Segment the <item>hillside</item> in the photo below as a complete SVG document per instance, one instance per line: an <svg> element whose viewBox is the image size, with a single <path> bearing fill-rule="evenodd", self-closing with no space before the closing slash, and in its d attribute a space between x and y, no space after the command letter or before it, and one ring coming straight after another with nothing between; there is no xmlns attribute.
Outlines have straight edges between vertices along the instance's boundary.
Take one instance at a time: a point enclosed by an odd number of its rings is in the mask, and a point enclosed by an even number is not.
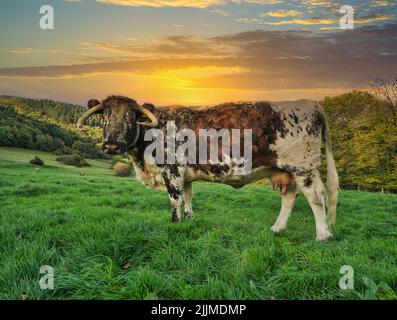
<svg viewBox="0 0 397 320"><path fill-rule="evenodd" d="M197 216L196 220L175 225L170 222L170 207L167 194L144 187L133 178L117 178L109 168L107 162L89 160L93 167L83 169L86 175L80 177L78 169L60 165L52 154L18 149L0 148L0 299L20 299L22 292L26 292L28 299L389 299L396 298L397 282L396 258L397 254L397 196L348 191L342 191L334 239L328 243L315 242L314 218L304 197L299 197L288 228L281 236L274 236L269 229L276 219L280 205L280 196L268 186L250 185L238 191L224 185L201 183L194 184L194 205ZM355 290L342 292L339 288L340 267L351 264L355 273ZM53 265L55 272L55 290L40 290L39 285L41 265ZM42 157L48 165L37 172L34 166L25 163L35 155ZM372 281L377 286L369 290L365 284Z"/></svg>
<svg viewBox="0 0 397 320"><path fill-rule="evenodd" d="M50 151L59 154L69 154L75 151L79 151L83 150L84 155L91 158L98 158L102 156L96 145L100 140L101 133L99 127L94 127L95 123L91 122L91 126L83 131L78 130L75 125L75 121L86 109L82 107L59 103L47 100L37 100L2 96L0 99L0 146L18 147L43 151Z"/></svg>

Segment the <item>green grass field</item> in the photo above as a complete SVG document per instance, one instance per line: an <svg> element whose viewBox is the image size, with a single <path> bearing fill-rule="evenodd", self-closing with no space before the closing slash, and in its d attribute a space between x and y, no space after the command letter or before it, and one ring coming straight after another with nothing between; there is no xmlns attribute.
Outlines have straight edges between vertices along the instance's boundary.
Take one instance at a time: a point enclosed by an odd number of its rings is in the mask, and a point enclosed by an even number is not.
<svg viewBox="0 0 397 320"><path fill-rule="evenodd" d="M362 277L367 277L377 284L384 282L395 291L397 290L397 196L342 191L333 241L325 243L316 243L314 219L306 200L300 196L287 229L281 236L275 236L269 231L277 216L281 197L268 186L254 185L238 190L222 185L199 183L194 185L194 206L197 217L194 221L184 221L179 225L172 224L168 195L145 187L132 178L119 178L114 176L106 161L89 161L94 167L82 169L64 166L54 160L56 156L39 152L0 147L0 299L21 299L21 292L26 292L29 299L348 299L394 297L391 291L379 290L377 295L367 288ZM355 290L345 292L339 289L340 268L344 265L351 265L355 272ZM55 272L55 290L41 290L39 285L41 265L53 265ZM38 172L28 162L35 154L43 158L47 165ZM124 268L129 261L130 267ZM80 176L82 170L86 175Z"/></svg>

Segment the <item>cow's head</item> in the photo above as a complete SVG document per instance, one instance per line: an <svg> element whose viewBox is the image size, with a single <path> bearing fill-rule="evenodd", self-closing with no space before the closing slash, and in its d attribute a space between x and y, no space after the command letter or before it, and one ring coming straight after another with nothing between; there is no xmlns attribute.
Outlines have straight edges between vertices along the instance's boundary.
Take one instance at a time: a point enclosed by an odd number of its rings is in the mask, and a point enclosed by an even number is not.
<svg viewBox="0 0 397 320"><path fill-rule="evenodd" d="M109 154L122 154L135 144L139 136L140 126L155 127L158 125L158 120L151 111L137 104L137 102L126 97L116 96L111 96L101 102L95 99L89 101L88 106L89 110L78 120L77 126L81 128L85 120L95 114L100 114L103 118L103 134L104 140L102 148L104 153ZM148 118L150 122L140 122L144 116Z"/></svg>

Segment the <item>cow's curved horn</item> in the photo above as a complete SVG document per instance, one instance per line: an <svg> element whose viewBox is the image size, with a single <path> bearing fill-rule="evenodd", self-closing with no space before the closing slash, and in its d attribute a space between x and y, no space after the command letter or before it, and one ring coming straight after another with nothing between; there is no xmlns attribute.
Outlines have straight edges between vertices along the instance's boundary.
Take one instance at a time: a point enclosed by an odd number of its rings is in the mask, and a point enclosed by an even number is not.
<svg viewBox="0 0 397 320"><path fill-rule="evenodd" d="M101 104L98 105L90 109L80 117L77 123L77 127L80 128L82 128L83 124L83 122L97 112L103 109L105 107Z"/></svg>
<svg viewBox="0 0 397 320"><path fill-rule="evenodd" d="M151 122L136 122L139 124L143 126L152 127L156 127L159 123L159 121L153 113L147 109L139 105L136 105L133 107L148 117Z"/></svg>

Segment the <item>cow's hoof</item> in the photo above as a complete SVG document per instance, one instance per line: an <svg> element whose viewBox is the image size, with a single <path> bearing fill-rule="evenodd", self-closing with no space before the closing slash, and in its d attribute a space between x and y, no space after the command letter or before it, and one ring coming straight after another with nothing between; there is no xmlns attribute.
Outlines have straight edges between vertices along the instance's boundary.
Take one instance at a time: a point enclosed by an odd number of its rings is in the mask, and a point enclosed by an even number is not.
<svg viewBox="0 0 397 320"><path fill-rule="evenodd" d="M273 233L275 234L279 234L283 232L286 228L284 227L280 227L275 225L270 228Z"/></svg>
<svg viewBox="0 0 397 320"><path fill-rule="evenodd" d="M173 215L172 218L172 222L175 224L179 224L181 220L180 217L176 216L178 215Z"/></svg>
<svg viewBox="0 0 397 320"><path fill-rule="evenodd" d="M333 235L329 231L325 231L325 232L318 233L316 239L318 241L327 241L332 239Z"/></svg>
<svg viewBox="0 0 397 320"><path fill-rule="evenodd" d="M185 212L185 218L191 220L195 219L195 214L192 212Z"/></svg>

